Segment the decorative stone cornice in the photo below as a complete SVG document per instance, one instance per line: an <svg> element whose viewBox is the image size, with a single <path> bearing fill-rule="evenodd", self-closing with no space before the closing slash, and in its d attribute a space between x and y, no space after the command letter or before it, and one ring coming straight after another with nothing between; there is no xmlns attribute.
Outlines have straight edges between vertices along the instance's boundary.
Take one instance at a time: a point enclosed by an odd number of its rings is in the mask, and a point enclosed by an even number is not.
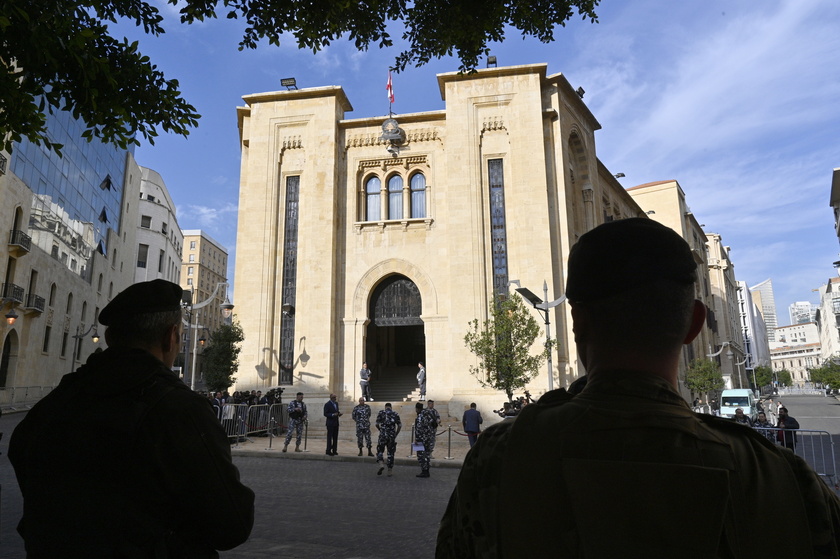
<svg viewBox="0 0 840 559"><path fill-rule="evenodd" d="M290 149L302 149L302 140L300 134L295 136L288 136L283 138L281 146L281 150L284 151Z"/></svg>
<svg viewBox="0 0 840 559"><path fill-rule="evenodd" d="M371 133L367 134L361 134L348 136L346 140L345 148L352 148L374 146L385 146L389 145L389 141L381 139L380 133ZM437 128L427 128L423 129L406 130L406 144L414 142L436 141L440 139Z"/></svg>
<svg viewBox="0 0 840 559"><path fill-rule="evenodd" d="M385 171L389 168L399 167L401 166L407 168L418 165L427 165L427 155L419 155L415 156L396 157L377 159L360 160L358 169L360 173L372 168L378 168Z"/></svg>

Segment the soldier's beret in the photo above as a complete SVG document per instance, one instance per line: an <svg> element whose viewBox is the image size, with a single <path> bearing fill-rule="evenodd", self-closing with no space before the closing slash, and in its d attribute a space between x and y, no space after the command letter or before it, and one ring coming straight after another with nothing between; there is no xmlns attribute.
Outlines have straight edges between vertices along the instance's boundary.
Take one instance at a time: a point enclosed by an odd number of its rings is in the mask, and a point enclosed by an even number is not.
<svg viewBox="0 0 840 559"><path fill-rule="evenodd" d="M605 223L584 234L572 248L569 255L566 288L566 297L573 302L582 302L602 299L655 281L664 280L684 285L694 283L697 279L697 262L687 242L672 229L649 218L632 218Z"/></svg>
<svg viewBox="0 0 840 559"><path fill-rule="evenodd" d="M183 290L179 285L162 279L157 279L152 281L137 283L130 286L121 292L107 305L103 308L99 315L99 322L103 325L108 326L123 322L129 321L137 315L160 312L175 311L180 309Z"/></svg>

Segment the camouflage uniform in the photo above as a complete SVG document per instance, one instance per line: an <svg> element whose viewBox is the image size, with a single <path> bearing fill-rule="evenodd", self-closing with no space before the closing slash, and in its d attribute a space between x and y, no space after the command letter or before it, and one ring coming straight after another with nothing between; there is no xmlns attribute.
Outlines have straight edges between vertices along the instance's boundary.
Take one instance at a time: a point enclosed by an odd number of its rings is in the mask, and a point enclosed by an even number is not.
<svg viewBox="0 0 840 559"><path fill-rule="evenodd" d="M289 422L285 442L286 447L291 441L293 430L296 432L296 444L299 446L301 442L302 433L304 424L307 418L307 412L306 403L293 400L288 403ZM292 418L296 410L302 410L302 416L297 419Z"/></svg>
<svg viewBox="0 0 840 559"><path fill-rule="evenodd" d="M436 409L427 407L423 410L429 413L433 418L433 428L431 432L431 436L426 444L426 451L430 459L434 450L436 441L436 431L438 427L441 423L441 418L438 411Z"/></svg>
<svg viewBox="0 0 840 559"><path fill-rule="evenodd" d="M353 408L351 417L356 423L356 433L358 444L360 451L363 447L363 442L366 442L366 445L369 451L372 447L371 436L371 426L370 424L371 410L370 406L366 404L359 404Z"/></svg>
<svg viewBox="0 0 840 559"><path fill-rule="evenodd" d="M435 436L438 420L435 416L435 410L427 408L421 411L416 417L414 427L414 432L415 442L424 445L425 451L418 451L417 456L422 472L428 472L430 467L430 456L434 446Z"/></svg>
<svg viewBox="0 0 840 559"><path fill-rule="evenodd" d="M383 452L387 448L388 453L387 462L387 466L389 470L393 468L395 452L396 452L396 437L398 429L401 425L401 421L398 413L386 407L377 414L376 425L379 430L379 435L377 447L377 462L383 462Z"/></svg>
<svg viewBox="0 0 840 559"><path fill-rule="evenodd" d="M694 413L670 383L653 375L602 370L573 398L560 389L548 393L536 404L526 406L515 420L498 423L485 431L466 458L438 533L436 559L520 557L525 549L529 557L643 557L765 557L767 542L767 517L754 511L784 510L784 527L773 541L773 557L840 558L840 500L801 458L768 442L766 438L727 419ZM497 512L525 498L529 504L503 516Z"/></svg>

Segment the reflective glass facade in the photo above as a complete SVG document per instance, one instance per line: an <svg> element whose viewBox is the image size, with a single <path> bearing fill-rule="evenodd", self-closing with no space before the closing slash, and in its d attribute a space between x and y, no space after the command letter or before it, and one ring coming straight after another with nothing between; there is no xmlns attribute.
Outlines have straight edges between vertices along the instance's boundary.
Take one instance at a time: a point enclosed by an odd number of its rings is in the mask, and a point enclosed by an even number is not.
<svg viewBox="0 0 840 559"><path fill-rule="evenodd" d="M32 208L28 230L33 242L77 274L88 280L89 261L96 250L108 256L107 233L109 228L118 231L120 225L127 151L95 140L88 142L80 136L85 128L68 112L60 111L47 117L47 127L50 140L63 145L61 157L43 147L24 140L14 145L9 169L33 191Z"/></svg>

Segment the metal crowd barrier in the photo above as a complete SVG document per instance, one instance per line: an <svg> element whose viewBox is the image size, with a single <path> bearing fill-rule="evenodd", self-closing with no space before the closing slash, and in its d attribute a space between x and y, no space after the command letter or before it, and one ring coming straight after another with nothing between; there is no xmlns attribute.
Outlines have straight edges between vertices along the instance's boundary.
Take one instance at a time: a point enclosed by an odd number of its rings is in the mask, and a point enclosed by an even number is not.
<svg viewBox="0 0 840 559"><path fill-rule="evenodd" d="M0 408L11 410L30 408L54 388L51 386L31 386L27 387L4 387L0 388Z"/></svg>
<svg viewBox="0 0 840 559"><path fill-rule="evenodd" d="M221 408L213 405L214 411L219 418L227 436L235 443L243 442L253 435L276 437L285 432L288 421L288 412L285 405L281 404L248 406L247 404L224 404Z"/></svg>
<svg viewBox="0 0 840 559"><path fill-rule="evenodd" d="M840 482L837 478L835 450L833 437L827 431L807 430L801 429L797 430L773 428L755 428L778 446L783 444L778 440L780 431L786 437L786 441L792 441L794 453L804 459L827 484L837 492L840 492Z"/></svg>

